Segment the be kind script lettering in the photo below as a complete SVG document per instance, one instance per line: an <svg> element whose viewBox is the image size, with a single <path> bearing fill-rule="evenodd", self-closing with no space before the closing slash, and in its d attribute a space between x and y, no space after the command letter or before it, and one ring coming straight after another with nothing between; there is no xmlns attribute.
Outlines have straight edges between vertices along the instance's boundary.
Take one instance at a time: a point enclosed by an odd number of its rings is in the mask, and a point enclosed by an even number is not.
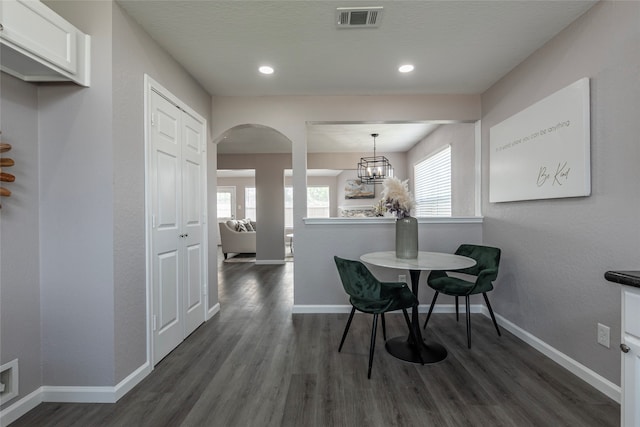
<svg viewBox="0 0 640 427"><path fill-rule="evenodd" d="M557 185L562 186L568 179L571 168L568 166L568 162L565 161L564 163L558 163L557 167L554 171L548 170L546 166L540 166L537 181L537 186L541 187L544 185L549 183L553 186Z"/></svg>

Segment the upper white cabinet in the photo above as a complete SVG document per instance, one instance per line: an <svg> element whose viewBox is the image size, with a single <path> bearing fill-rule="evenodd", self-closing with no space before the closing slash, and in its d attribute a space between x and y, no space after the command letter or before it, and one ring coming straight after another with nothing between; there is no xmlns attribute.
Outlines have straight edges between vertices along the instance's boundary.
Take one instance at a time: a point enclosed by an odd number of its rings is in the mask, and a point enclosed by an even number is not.
<svg viewBox="0 0 640 427"><path fill-rule="evenodd" d="M0 66L1 70L23 80L33 82L72 81L88 87L90 83L90 37L80 31L41 2L36 0L1 0L0 5L0 23L2 27L0 34Z"/></svg>

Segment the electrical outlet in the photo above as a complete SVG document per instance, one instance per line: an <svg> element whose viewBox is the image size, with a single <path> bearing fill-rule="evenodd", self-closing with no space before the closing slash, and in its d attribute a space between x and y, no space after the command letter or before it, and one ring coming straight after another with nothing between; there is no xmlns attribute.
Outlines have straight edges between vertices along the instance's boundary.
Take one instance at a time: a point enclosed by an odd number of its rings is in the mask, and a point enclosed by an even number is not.
<svg viewBox="0 0 640 427"><path fill-rule="evenodd" d="M398 282L405 282L406 284L406 275L402 274L400 275L398 275Z"/></svg>
<svg viewBox="0 0 640 427"><path fill-rule="evenodd" d="M605 347L610 348L610 329L609 327L602 324L598 323L597 328L597 342Z"/></svg>

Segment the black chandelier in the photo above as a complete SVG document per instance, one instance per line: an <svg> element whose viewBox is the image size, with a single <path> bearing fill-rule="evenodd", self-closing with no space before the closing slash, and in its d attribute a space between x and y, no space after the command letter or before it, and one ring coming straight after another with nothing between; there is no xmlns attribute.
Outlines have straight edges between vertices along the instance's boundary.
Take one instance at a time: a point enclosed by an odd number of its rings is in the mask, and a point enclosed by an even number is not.
<svg viewBox="0 0 640 427"><path fill-rule="evenodd" d="M376 156L376 146L375 139L380 135L376 133L371 134L374 140L373 149L373 157L361 157L358 164L357 173L358 178L364 183L382 183L387 178L393 176L393 169L388 159L383 156Z"/></svg>

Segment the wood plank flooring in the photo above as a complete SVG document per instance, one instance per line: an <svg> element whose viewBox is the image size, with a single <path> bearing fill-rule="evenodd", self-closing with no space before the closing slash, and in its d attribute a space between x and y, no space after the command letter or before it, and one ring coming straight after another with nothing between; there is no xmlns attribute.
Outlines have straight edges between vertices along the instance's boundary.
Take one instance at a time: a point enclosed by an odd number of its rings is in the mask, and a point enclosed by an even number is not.
<svg viewBox="0 0 640 427"><path fill-rule="evenodd" d="M15 422L12 426L338 426L614 426L620 425L620 406L506 331L498 338L490 320L481 315L472 315L473 349L467 349L464 316L456 324L455 315L434 314L426 333L447 347L449 354L446 360L438 364L425 366L410 364L394 358L385 351L381 330L378 335L371 380L367 379L368 350L372 316L356 314L341 354L336 352L348 314L291 314L293 263L277 266L266 266L247 263L220 263L219 275L221 312L194 332L185 342L165 358L147 378L115 404L42 404ZM407 329L401 314L389 314L387 318L388 338L405 334Z"/></svg>

